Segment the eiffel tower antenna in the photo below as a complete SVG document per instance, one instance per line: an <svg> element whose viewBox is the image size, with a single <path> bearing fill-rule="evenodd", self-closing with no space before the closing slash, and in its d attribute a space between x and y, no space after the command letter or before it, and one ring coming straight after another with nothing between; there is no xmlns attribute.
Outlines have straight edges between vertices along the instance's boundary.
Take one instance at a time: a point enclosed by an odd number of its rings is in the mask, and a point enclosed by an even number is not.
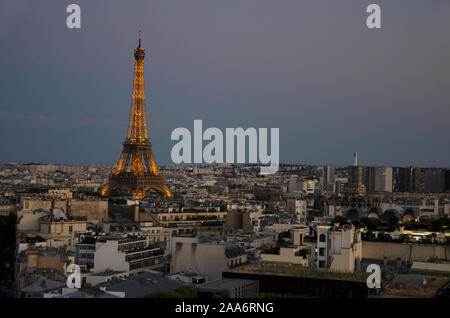
<svg viewBox="0 0 450 318"><path fill-rule="evenodd" d="M159 191L166 196L171 197L172 195L166 185L164 176L160 174L154 159L152 148L149 138L148 126L146 112L144 80L144 67L145 51L141 44L141 31L139 31L139 42L138 47L134 49L134 55L135 61L132 99L129 122L126 138L123 144L123 149L116 168L109 176L108 184L102 190L102 195L108 195L114 190L121 189L125 189L131 194L143 199L147 190L152 189Z"/></svg>

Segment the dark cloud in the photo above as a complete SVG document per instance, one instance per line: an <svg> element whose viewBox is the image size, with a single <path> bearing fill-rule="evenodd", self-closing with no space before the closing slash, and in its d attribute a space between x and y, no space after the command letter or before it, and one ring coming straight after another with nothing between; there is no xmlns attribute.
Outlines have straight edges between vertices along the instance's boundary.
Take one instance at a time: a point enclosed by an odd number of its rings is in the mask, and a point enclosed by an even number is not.
<svg viewBox="0 0 450 318"><path fill-rule="evenodd" d="M282 162L350 164L353 151L359 151L362 164L448 166L450 135L450 91L447 86L450 78L450 2L446 0L376 0L382 9L382 30L367 30L365 7L374 1L221 0L115 1L74 1L82 7L82 30L70 30L65 27L67 1L18 1L0 3L0 135L1 161L46 161L72 164L97 162L114 163L119 155L125 136L131 98L133 51L137 41L137 30L143 30L143 43L147 53L145 67L148 114L154 151L158 162L170 163L170 130L180 126L192 128L194 119L203 119L203 126L230 127L280 127L280 156Z"/></svg>

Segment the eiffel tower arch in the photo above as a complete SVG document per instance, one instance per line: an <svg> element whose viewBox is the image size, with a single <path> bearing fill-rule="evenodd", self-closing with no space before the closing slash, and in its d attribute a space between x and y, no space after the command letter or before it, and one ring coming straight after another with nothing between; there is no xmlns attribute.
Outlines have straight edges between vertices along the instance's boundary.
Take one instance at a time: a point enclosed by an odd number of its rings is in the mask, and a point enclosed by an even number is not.
<svg viewBox="0 0 450 318"><path fill-rule="evenodd" d="M144 65L145 51L141 45L141 38L139 35L139 42L138 46L134 51L135 64L134 71L134 77L131 108L129 122L126 139L123 145L123 149L116 168L109 176L108 182L102 190L102 196L108 196L113 191L119 189L126 189L130 194L138 196L140 198L144 198L146 191L151 189L156 190L165 196L172 197L171 193L166 185L165 178L159 171L155 162L149 137L146 113L144 79Z"/></svg>

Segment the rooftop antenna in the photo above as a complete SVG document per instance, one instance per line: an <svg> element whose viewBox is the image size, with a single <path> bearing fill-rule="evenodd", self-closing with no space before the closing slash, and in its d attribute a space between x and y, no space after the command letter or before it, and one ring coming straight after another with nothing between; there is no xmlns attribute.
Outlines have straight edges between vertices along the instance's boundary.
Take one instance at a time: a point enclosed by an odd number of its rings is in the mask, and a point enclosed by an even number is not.
<svg viewBox="0 0 450 318"><path fill-rule="evenodd" d="M141 47L141 38L142 32L143 31L139 30L139 46L137 47Z"/></svg>

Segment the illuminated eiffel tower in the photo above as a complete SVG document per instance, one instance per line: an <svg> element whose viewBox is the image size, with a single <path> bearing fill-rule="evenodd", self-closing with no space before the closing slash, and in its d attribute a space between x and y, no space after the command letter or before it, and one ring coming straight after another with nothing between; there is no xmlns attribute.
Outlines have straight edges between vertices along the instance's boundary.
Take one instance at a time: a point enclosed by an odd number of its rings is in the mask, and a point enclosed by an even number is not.
<svg viewBox="0 0 450 318"><path fill-rule="evenodd" d="M126 140L123 144L123 149L116 168L109 176L108 184L102 189L102 195L109 195L113 190L120 189L126 189L131 194L143 199L147 190L152 189L156 190L169 197L173 196L165 184L165 178L159 172L152 153L152 146L149 140L145 101L144 74L144 65L145 51L141 45L141 37L139 33L139 45L134 51L135 64L134 73L134 80L132 98L132 103Z"/></svg>

